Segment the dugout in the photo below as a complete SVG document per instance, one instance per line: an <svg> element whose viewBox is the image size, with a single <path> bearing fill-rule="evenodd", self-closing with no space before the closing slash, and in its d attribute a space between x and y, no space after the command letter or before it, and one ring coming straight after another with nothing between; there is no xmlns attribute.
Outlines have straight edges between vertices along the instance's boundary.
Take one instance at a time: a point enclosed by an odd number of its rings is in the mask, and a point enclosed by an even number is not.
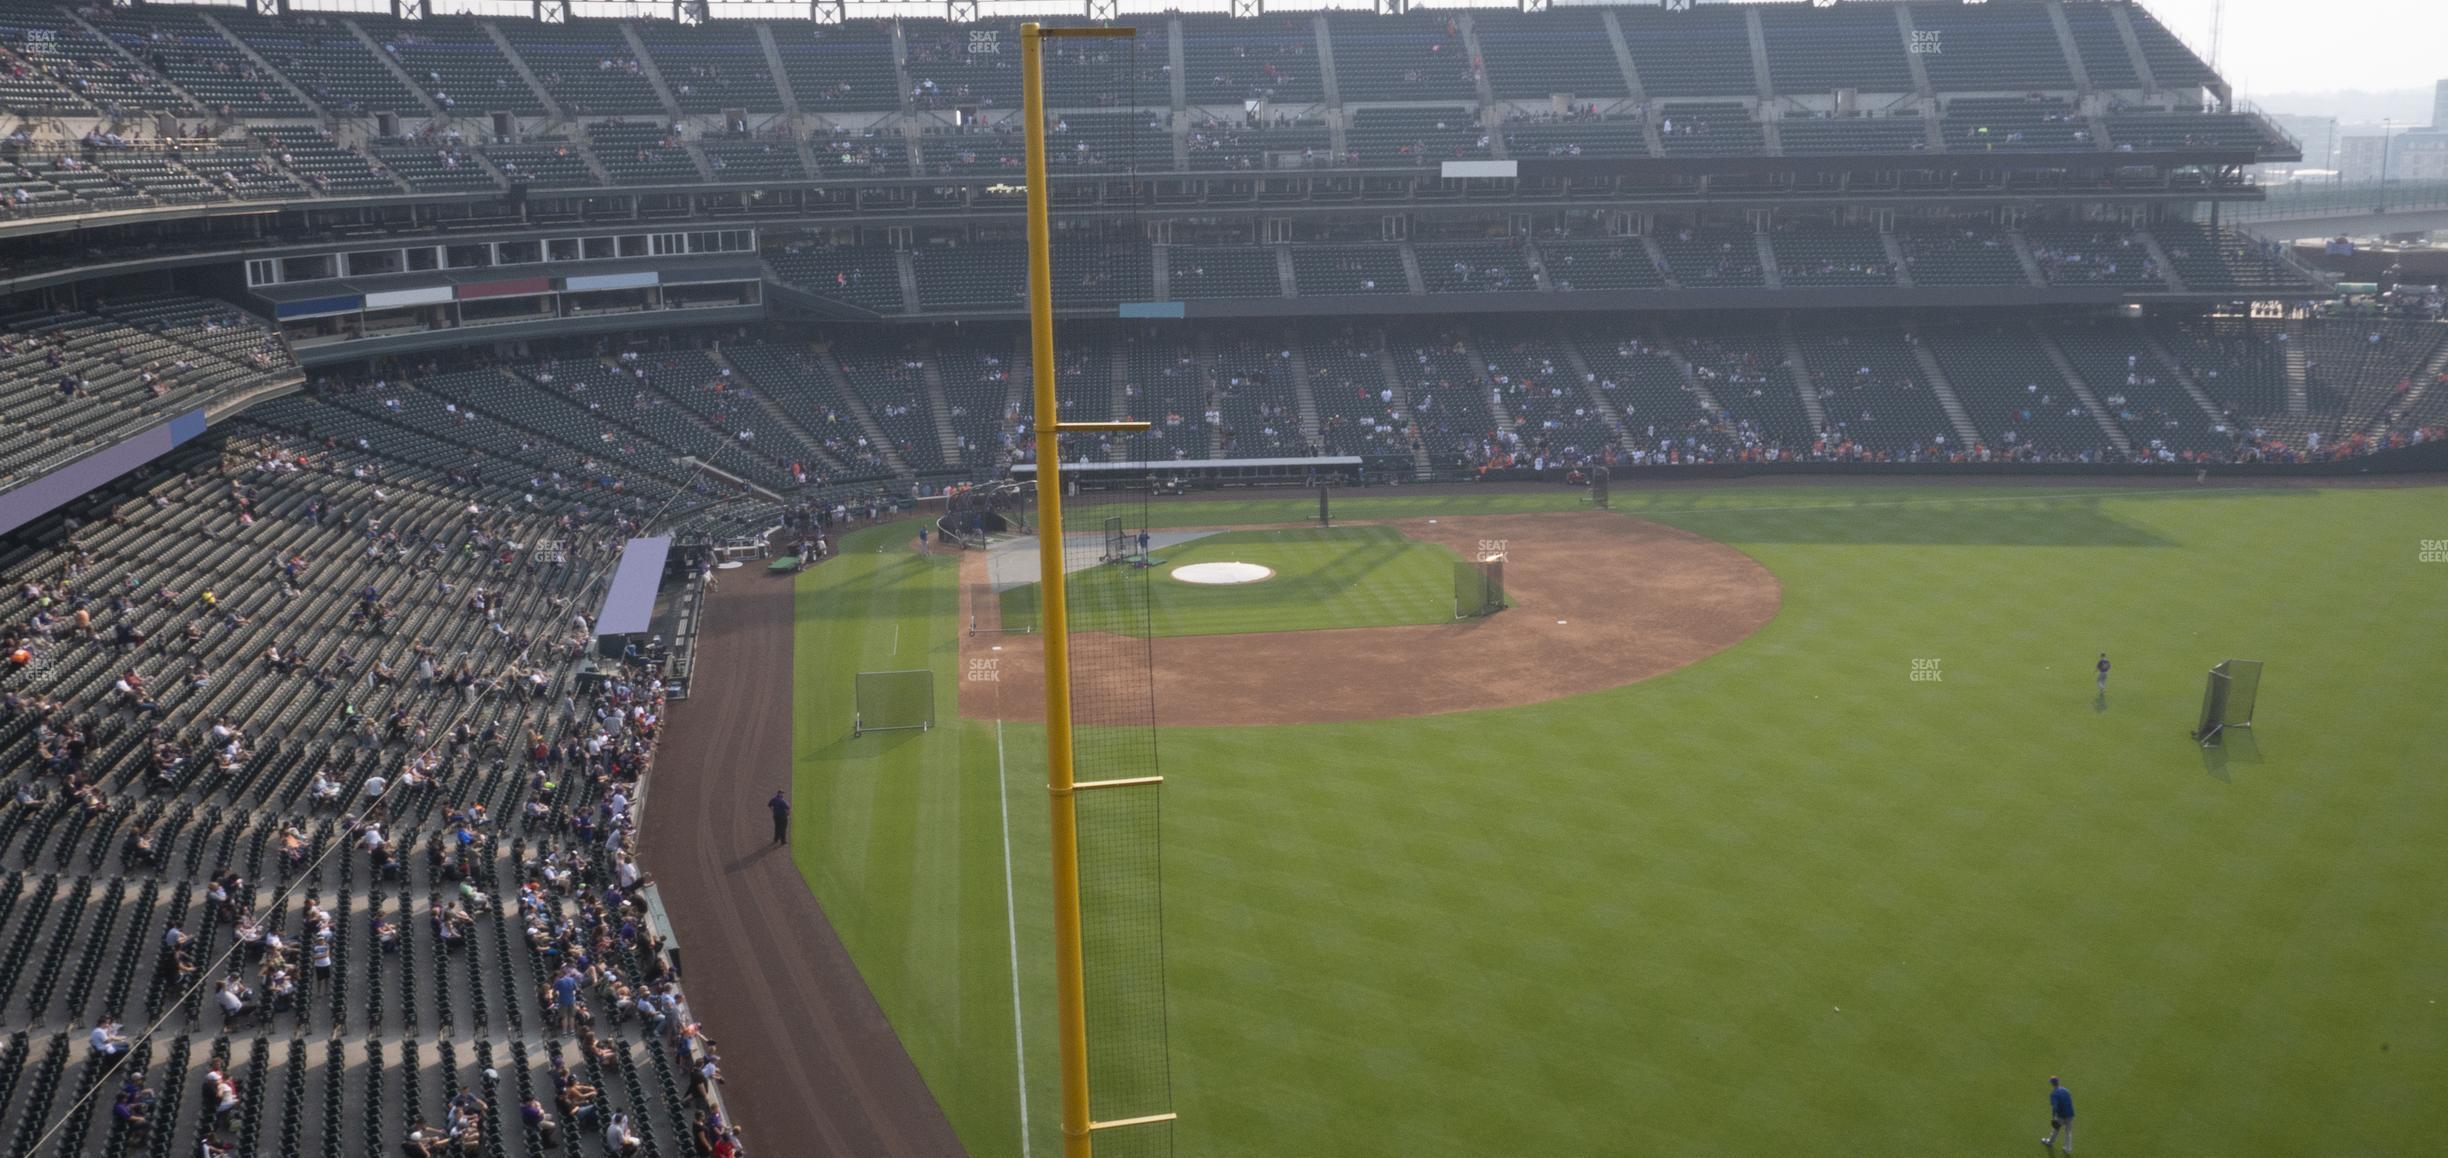
<svg viewBox="0 0 2448 1158"><path fill-rule="evenodd" d="M598 654L606 658L619 658L629 646L641 645L650 637L667 567L673 562L671 536L632 538L624 544L618 564L594 618Z"/></svg>
<svg viewBox="0 0 2448 1158"><path fill-rule="evenodd" d="M707 548L675 548L669 535L631 539L626 543L594 618L595 656L606 663L603 669L580 672L580 689L589 691L622 662L640 662L663 673L676 698L685 697L687 661L675 659L675 649L685 649L694 636L699 606L693 576L708 560Z"/></svg>

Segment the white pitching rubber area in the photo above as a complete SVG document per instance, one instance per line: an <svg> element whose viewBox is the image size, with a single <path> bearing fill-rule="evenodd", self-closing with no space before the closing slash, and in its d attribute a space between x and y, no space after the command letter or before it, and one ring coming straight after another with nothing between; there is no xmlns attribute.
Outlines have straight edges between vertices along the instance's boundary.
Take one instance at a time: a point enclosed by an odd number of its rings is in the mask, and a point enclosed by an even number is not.
<svg viewBox="0 0 2448 1158"><path fill-rule="evenodd" d="M1169 574L1174 580L1201 585L1234 585L1261 582L1274 576L1274 570L1261 565L1241 562L1210 562L1184 565L1174 568Z"/></svg>

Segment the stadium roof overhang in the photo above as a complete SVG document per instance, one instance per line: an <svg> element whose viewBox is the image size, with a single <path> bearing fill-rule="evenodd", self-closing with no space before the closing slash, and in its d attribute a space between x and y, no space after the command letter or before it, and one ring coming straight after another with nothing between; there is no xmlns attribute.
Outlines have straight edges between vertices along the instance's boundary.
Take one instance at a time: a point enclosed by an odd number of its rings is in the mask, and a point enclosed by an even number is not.
<svg viewBox="0 0 2448 1158"><path fill-rule="evenodd" d="M2241 167L2263 160L2256 149L2221 147L2122 152L2093 149L2069 151L2021 150L1983 152L1921 151L1811 155L1592 158L1528 156L1510 162L1521 179L1637 178L1798 175L1900 171L1950 173L1973 173L2146 168Z"/></svg>
<svg viewBox="0 0 2448 1158"><path fill-rule="evenodd" d="M1057 315L1076 320L1135 317L1186 320L1590 313L1719 313L1765 311L2009 309L2040 310L2091 310L2128 305L2204 305L2282 296L2301 297L2315 292L2308 284L2298 293L2220 291L2170 292L2094 286L2024 286L1708 288L1491 292L1487 293L1402 293L1206 299L1167 303L1166 314L1136 313L1117 303L1057 306ZM816 311L830 316L926 325L946 322L1017 321L1026 317L1022 309L942 310L916 314L850 314L834 307ZM770 301L806 307L805 295L776 292L769 286Z"/></svg>
<svg viewBox="0 0 2448 1158"><path fill-rule="evenodd" d="M302 367L313 368L351 363L374 357L393 356L519 340L536 340L766 321L768 306L758 303L568 316L544 316L526 320L490 322L482 325L399 332L344 341L306 344L296 348L295 357Z"/></svg>
<svg viewBox="0 0 2448 1158"><path fill-rule="evenodd" d="M510 279L563 280L562 275L580 272L591 278L650 273L665 274L661 281L674 284L763 279L763 267L754 257L672 255L652 258L593 260L583 264L549 263L527 266L434 270L390 275L345 277L254 287L248 292L268 306L340 296L377 294L438 287L452 288L497 283Z"/></svg>

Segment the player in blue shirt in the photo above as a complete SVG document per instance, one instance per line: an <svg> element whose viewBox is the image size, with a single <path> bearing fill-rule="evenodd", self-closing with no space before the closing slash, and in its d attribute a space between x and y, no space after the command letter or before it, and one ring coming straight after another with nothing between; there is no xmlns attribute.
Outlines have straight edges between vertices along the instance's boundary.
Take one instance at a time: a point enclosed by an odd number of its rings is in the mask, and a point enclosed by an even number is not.
<svg viewBox="0 0 2448 1158"><path fill-rule="evenodd" d="M2096 682L2098 691L2104 694L2111 666L2108 656L2103 651L2099 657L2096 665L2097 678Z"/></svg>
<svg viewBox="0 0 2448 1158"><path fill-rule="evenodd" d="M2060 1132L2064 1136L2063 1150L2068 1155L2072 1154L2075 1110L2070 1091L2063 1086L2057 1076L2050 1076L2049 1110L2051 1126L2050 1133L2041 1140L2043 1147L2055 1152ZM2105 661L2103 656L2103 679Z"/></svg>

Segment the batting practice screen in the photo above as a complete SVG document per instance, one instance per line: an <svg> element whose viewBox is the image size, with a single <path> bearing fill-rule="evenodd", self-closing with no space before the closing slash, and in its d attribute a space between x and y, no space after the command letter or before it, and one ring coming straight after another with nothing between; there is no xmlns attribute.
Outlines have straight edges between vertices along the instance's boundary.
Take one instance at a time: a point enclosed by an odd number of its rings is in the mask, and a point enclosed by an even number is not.
<svg viewBox="0 0 2448 1158"><path fill-rule="evenodd" d="M2220 733L2231 727L2251 727L2257 699L2257 690L2261 676L2262 662L2249 660L2229 660L2218 663L2207 675L2203 702L2194 736L2205 745L2217 744Z"/></svg>
<svg viewBox="0 0 2448 1158"><path fill-rule="evenodd" d="M1504 609L1506 605L1503 576L1503 559L1456 562L1454 570L1454 615L1456 619L1483 617Z"/></svg>
<svg viewBox="0 0 2448 1158"><path fill-rule="evenodd" d="M876 731L930 729L935 717L934 682L932 672L925 669L855 673L853 735Z"/></svg>

